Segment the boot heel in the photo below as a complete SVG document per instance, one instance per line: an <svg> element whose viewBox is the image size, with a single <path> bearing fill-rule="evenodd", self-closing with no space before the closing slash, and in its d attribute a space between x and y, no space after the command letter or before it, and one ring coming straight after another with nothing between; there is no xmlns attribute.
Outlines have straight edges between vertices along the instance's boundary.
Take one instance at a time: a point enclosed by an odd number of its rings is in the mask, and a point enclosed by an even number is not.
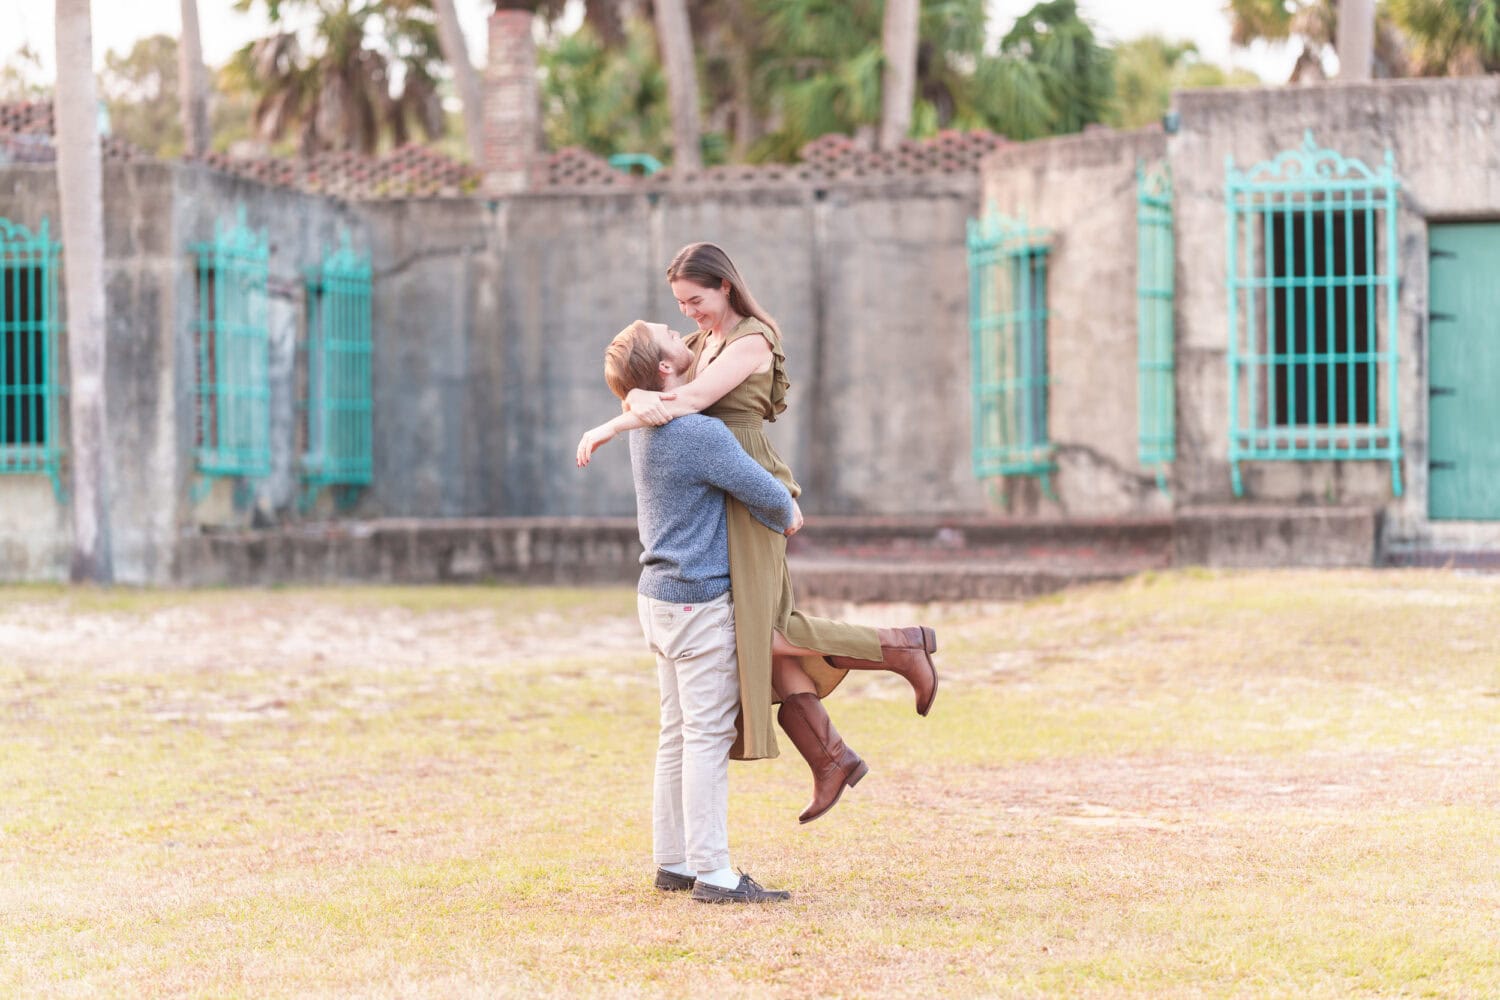
<svg viewBox="0 0 1500 1000"><path fill-rule="evenodd" d="M923 637L923 645L926 652L933 653L937 651L935 632L932 628L924 626L921 629Z"/></svg>
<svg viewBox="0 0 1500 1000"><path fill-rule="evenodd" d="M845 786L853 788L868 773L869 769L868 764L862 761L858 765L845 780Z"/></svg>

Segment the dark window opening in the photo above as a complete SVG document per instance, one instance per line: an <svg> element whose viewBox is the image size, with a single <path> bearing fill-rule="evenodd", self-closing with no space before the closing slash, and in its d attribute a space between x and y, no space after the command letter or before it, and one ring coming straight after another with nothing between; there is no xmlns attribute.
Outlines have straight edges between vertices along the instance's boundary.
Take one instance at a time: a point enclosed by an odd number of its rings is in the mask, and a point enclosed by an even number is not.
<svg viewBox="0 0 1500 1000"><path fill-rule="evenodd" d="M47 323L44 315L44 272L42 268L10 265L0 268L0 367L0 446L39 446L47 443L49 434L48 421L49 386L47 380Z"/></svg>
<svg viewBox="0 0 1500 1000"><path fill-rule="evenodd" d="M1374 236L1370 212L1311 210L1271 215L1269 258L1273 267L1270 309L1274 326L1271 424L1282 426L1349 425L1376 423L1373 299L1370 290L1376 270Z"/></svg>
<svg viewBox="0 0 1500 1000"><path fill-rule="evenodd" d="M305 386L301 398L306 400L304 415L302 449L304 454L322 458L324 449L324 430L323 367L327 361L326 332L323 328L325 291L322 283L307 284L307 333L304 370Z"/></svg>
<svg viewBox="0 0 1500 1000"><path fill-rule="evenodd" d="M217 403L218 383L216 330L218 321L216 288L218 271L212 266L200 265L198 269L199 311L200 318L195 330L196 361L198 368L198 416L195 441L197 447L216 447L219 440Z"/></svg>
<svg viewBox="0 0 1500 1000"><path fill-rule="evenodd" d="M1014 410L1023 423L1017 432L1017 444L1026 448L1045 447L1048 443L1047 418L1047 376L1046 353L1047 315L1046 290L1047 262L1045 254L1029 250L1011 259L1013 307L1015 312L1014 367L1020 399Z"/></svg>

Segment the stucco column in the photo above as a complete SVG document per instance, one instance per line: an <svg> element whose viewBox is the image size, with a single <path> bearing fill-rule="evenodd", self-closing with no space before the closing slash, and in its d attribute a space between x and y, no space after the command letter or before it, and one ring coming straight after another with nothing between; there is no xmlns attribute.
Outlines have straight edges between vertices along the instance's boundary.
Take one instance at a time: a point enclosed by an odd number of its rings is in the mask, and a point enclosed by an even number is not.
<svg viewBox="0 0 1500 1000"><path fill-rule="evenodd" d="M529 11L500 9L494 12L489 19L489 49L484 81L483 118L484 131L483 144L484 192L495 196L524 191L529 185L529 172L540 146L540 107L537 82L535 45L532 33L533 16Z"/></svg>
<svg viewBox="0 0 1500 1000"><path fill-rule="evenodd" d="M1356 82L1369 81L1372 77L1375 11L1375 0L1341 0L1338 6L1338 16L1336 46L1340 64L1338 80Z"/></svg>

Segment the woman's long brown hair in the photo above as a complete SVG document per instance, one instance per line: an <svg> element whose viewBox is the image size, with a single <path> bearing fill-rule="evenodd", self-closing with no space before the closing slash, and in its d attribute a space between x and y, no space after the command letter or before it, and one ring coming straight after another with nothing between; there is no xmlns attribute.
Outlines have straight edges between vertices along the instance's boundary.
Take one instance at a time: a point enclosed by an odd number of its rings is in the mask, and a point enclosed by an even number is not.
<svg viewBox="0 0 1500 1000"><path fill-rule="evenodd" d="M719 288L724 281L729 284L729 306L742 316L752 317L763 323L774 332L779 340L781 335L778 324L755 300L737 269L723 249L711 243L699 242L684 246L673 258L667 269L668 282L685 279L705 288Z"/></svg>

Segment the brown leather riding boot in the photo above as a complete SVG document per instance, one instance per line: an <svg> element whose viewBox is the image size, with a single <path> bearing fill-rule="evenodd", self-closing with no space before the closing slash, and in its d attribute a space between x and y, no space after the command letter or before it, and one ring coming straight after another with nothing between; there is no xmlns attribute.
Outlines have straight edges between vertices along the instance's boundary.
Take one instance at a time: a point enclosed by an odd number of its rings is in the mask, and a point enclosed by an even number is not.
<svg viewBox="0 0 1500 1000"><path fill-rule="evenodd" d="M788 695L783 701L778 712L778 721L811 769L814 779L813 799L799 817L800 822L807 823L824 814L836 804L845 787L854 787L868 771L868 765L842 741L817 695L809 693Z"/></svg>
<svg viewBox="0 0 1500 1000"><path fill-rule="evenodd" d="M905 678L914 689L918 714L924 716L928 714L937 690L938 680L936 669L930 654L937 650L934 629L924 627L878 628L877 632L882 649L883 659L879 661L860 660L842 656L829 656L824 658L835 667L853 670L889 670Z"/></svg>

